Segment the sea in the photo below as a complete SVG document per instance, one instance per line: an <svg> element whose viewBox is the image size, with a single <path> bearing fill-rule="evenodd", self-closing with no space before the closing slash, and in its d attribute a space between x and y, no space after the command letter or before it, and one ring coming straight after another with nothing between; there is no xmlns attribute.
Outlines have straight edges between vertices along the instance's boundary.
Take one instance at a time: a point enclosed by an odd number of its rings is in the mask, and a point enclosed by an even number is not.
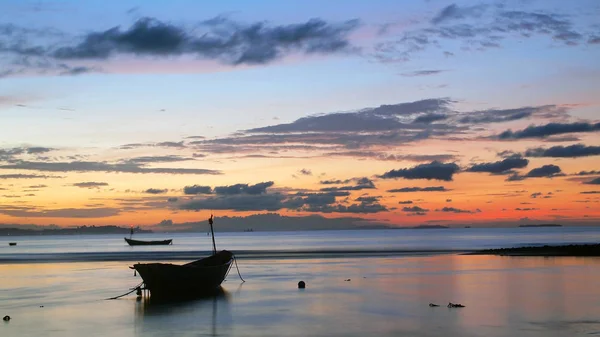
<svg viewBox="0 0 600 337"><path fill-rule="evenodd" d="M158 233L133 235L135 239L146 240L174 239L171 246L128 246L121 235L15 236L0 237L0 316L10 315L11 320L0 322L0 336L365 336L600 336L600 257L513 257L470 255L463 254L480 249L600 242L600 227L498 228L410 229L215 233L217 249L226 249L235 253L237 264L231 270L219 294L208 298L168 303L153 303L150 298L130 294L115 300L106 299L127 293L142 280L128 267L138 262L184 263L209 255L212 249L211 237L205 233ZM449 302L463 304L464 308L447 308ZM298 281L306 282L306 289L298 289Z"/></svg>

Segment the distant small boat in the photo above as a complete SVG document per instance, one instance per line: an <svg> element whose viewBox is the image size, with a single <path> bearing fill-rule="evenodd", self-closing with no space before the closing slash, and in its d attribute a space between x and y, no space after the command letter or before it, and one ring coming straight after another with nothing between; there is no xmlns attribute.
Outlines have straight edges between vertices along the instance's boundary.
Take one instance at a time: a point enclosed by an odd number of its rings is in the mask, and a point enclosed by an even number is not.
<svg viewBox="0 0 600 337"><path fill-rule="evenodd" d="M147 245L171 245L172 243L172 239L165 240L149 241L136 240L132 239L124 238L124 239L130 246Z"/></svg>
<svg viewBox="0 0 600 337"><path fill-rule="evenodd" d="M15 242L9 242L9 246L15 246L18 244Z"/></svg>

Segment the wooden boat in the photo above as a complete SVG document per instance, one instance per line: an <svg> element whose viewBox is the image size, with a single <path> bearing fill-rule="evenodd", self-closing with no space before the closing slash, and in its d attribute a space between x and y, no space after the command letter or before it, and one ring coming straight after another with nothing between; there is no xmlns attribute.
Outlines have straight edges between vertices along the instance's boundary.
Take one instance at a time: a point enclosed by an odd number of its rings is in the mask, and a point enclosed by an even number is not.
<svg viewBox="0 0 600 337"><path fill-rule="evenodd" d="M213 216L211 215L209 222L211 228L213 248L213 255L182 265L178 265L167 263L140 263L136 264L131 268L136 270L143 279L144 288L149 290L152 298L170 298L193 297L212 293L218 290L218 289L230 270L234 257L231 252L224 250L217 252L214 238L213 223Z"/></svg>
<svg viewBox="0 0 600 337"><path fill-rule="evenodd" d="M136 240L132 239L124 238L124 239L130 246L147 245L168 245L172 244L172 239L165 240L149 241Z"/></svg>
<svg viewBox="0 0 600 337"><path fill-rule="evenodd" d="M233 259L233 255L230 251L223 250L208 257L182 265L178 265L166 263L150 263L136 264L132 267L137 271L144 281L145 289L149 290L152 298L174 298L181 297L198 296L215 292L219 287L227 275L231 266Z"/></svg>

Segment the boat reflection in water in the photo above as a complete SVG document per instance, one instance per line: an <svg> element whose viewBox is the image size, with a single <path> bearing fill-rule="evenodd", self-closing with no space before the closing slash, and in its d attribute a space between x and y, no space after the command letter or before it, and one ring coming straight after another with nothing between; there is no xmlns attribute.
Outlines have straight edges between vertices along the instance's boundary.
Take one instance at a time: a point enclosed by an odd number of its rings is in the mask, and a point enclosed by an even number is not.
<svg viewBox="0 0 600 337"><path fill-rule="evenodd" d="M221 335L229 335L232 323L232 316L230 310L231 295L220 286L213 295L206 295L190 299L180 300L145 297L140 299L135 305L135 324L144 336L156 336L177 335L181 332L189 333L193 332L193 336L204 335L214 336Z"/></svg>

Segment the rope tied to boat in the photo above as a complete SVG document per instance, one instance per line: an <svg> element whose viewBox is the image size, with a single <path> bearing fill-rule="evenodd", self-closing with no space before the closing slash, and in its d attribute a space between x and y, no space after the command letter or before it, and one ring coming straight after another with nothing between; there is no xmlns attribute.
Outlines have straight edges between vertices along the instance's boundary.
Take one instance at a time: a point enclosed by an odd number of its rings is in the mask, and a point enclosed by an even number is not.
<svg viewBox="0 0 600 337"><path fill-rule="evenodd" d="M141 289L141 287L144 283L143 280L142 282L133 288L131 288L132 290L126 293L119 296L114 297L110 298L106 298L105 300L115 300L119 298L123 297L130 294L139 289Z"/></svg>
<svg viewBox="0 0 600 337"><path fill-rule="evenodd" d="M237 271L239 276L243 283L244 282L246 281L242 278L240 271L239 270L239 268L237 263L237 259L234 253L232 253L233 259L234 257L234 262L236 266Z"/></svg>

